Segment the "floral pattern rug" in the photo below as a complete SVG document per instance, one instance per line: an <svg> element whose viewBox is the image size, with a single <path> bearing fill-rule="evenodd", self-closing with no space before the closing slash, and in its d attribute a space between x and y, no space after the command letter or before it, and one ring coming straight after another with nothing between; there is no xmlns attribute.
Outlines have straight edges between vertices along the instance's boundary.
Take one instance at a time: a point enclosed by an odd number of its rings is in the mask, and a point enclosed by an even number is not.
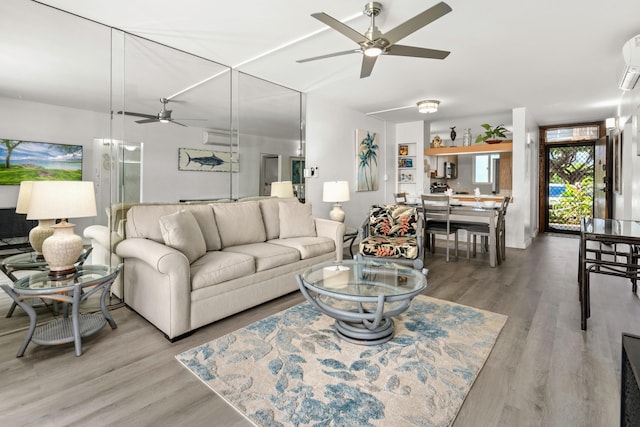
<svg viewBox="0 0 640 427"><path fill-rule="evenodd" d="M489 355L499 334L507 320L506 316L420 295L415 298L406 312L395 318L395 336L389 342L374 346L364 346L350 343L337 336L333 326L334 320L320 313L305 302L176 356L179 361L210 388L257 426L447 426L452 424L467 394Z"/></svg>

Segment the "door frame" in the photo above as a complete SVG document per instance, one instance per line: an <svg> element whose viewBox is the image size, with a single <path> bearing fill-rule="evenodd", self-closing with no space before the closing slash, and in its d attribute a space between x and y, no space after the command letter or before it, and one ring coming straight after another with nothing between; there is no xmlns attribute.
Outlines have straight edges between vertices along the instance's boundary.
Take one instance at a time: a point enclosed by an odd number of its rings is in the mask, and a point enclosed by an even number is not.
<svg viewBox="0 0 640 427"><path fill-rule="evenodd" d="M598 126L599 137L590 141L594 142L599 138L606 135L606 130L605 121L573 123L541 126L539 128L539 170L538 197L539 201L538 206L539 211L538 216L538 229L545 233L547 211L548 207L546 202L548 190L546 163L546 159L547 145L567 145L566 141L555 143L546 141L546 131L551 129L577 127L594 126ZM607 165L612 164L609 160L611 150L607 149ZM607 209L610 209L611 202L607 196ZM611 175L609 172L607 175L610 179Z"/></svg>

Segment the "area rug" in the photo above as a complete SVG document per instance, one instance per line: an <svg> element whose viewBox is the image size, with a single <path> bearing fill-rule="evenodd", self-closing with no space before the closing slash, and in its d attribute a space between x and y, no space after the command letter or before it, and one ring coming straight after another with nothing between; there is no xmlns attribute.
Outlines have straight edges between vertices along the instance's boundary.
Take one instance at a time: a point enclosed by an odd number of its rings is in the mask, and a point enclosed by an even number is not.
<svg viewBox="0 0 640 427"><path fill-rule="evenodd" d="M395 334L392 340L376 346L364 346L350 343L339 338L332 326L334 321L305 302L210 342L177 355L177 360L254 424L260 426L446 426L453 422L467 394L489 355L499 334L507 320L506 316L420 295L413 300L408 310L395 319Z"/></svg>

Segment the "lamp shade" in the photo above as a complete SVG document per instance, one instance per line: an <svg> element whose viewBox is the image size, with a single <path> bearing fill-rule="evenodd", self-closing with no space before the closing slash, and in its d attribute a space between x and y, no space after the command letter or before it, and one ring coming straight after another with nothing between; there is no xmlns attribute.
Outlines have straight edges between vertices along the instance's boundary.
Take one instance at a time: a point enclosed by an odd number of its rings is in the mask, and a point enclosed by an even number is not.
<svg viewBox="0 0 640 427"><path fill-rule="evenodd" d="M31 198L31 194L33 181L22 181L20 184L19 192L16 209L16 213L23 214L27 214Z"/></svg>
<svg viewBox="0 0 640 427"><path fill-rule="evenodd" d="M97 216L94 189L94 183L91 181L35 181L32 185L30 202L27 214L27 219L61 219L87 217Z"/></svg>
<svg viewBox="0 0 640 427"><path fill-rule="evenodd" d="M294 195L292 181L284 181L280 182L271 182L271 197L278 197L282 198L289 197L293 197Z"/></svg>
<svg viewBox="0 0 640 427"><path fill-rule="evenodd" d="M349 185L348 181L331 181L323 183L323 202L332 202L336 203L350 200Z"/></svg>

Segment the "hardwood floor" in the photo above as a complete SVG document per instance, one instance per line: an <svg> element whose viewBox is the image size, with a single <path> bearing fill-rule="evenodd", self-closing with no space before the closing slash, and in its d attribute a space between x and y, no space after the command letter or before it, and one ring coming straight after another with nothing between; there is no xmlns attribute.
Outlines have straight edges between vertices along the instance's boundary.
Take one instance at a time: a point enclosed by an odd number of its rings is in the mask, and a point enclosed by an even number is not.
<svg viewBox="0 0 640 427"><path fill-rule="evenodd" d="M640 302L631 292L629 282L613 277L593 275L592 284L592 313L587 332L580 331L580 314L576 281L578 239L541 234L527 250L508 249L506 262L496 268L490 268L485 254L469 262L463 258L446 264L443 255L427 256L426 264L429 269L427 295L508 315L508 320L491 354L460 411L453 426L611 426L619 423L621 331L640 334ZM119 327L114 331L107 327L84 342L84 355L75 358L72 344L49 348L31 343L22 359L14 358L24 335L23 331L0 336L0 426L56 425L173 425L246 426L250 424L177 362L174 355L303 301L300 293L294 293L201 329L185 339L172 344L142 318L125 307L111 311Z"/></svg>

